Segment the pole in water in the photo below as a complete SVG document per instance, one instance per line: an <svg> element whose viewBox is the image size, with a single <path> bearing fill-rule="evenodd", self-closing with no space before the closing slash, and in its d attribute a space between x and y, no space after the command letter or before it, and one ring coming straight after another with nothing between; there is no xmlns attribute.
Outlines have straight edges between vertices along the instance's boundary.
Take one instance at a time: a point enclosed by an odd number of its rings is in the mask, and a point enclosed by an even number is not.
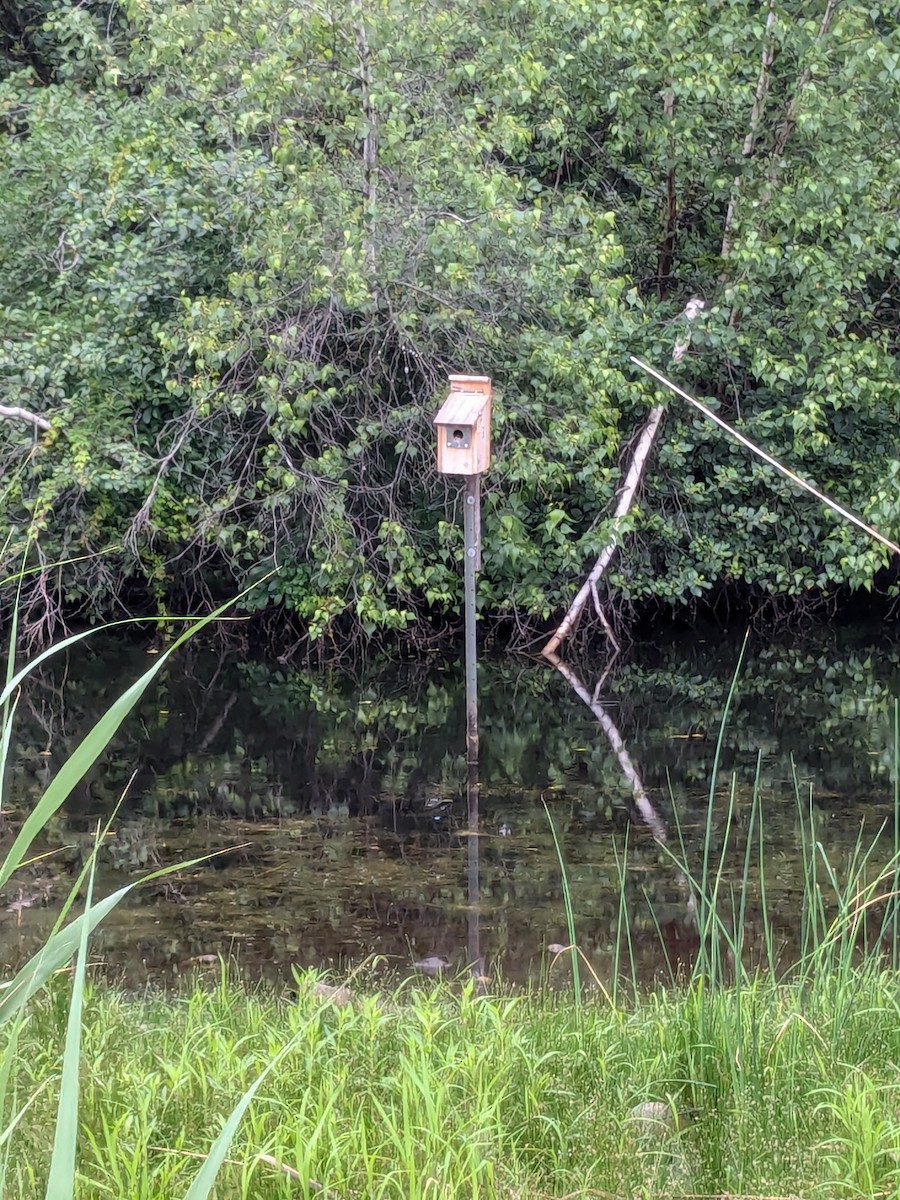
<svg viewBox="0 0 900 1200"><path fill-rule="evenodd" d="M480 876L479 803L479 764L470 760L467 770L467 820L468 842L467 850L468 882L468 957L471 973L480 989L483 985L485 974L485 965L480 942Z"/></svg>
<svg viewBox="0 0 900 1200"><path fill-rule="evenodd" d="M466 476L464 494L464 554L465 662L466 696L466 735L467 763L472 764L477 763L479 750L477 683L476 590L476 577L480 564L480 475Z"/></svg>
<svg viewBox="0 0 900 1200"><path fill-rule="evenodd" d="M440 474L465 476L463 497L464 519L464 601L465 623L466 734L467 763L477 763L479 747L477 697L476 580L481 561L480 478L490 465L491 380L488 376L450 375L450 393L434 419L437 438L437 469Z"/></svg>

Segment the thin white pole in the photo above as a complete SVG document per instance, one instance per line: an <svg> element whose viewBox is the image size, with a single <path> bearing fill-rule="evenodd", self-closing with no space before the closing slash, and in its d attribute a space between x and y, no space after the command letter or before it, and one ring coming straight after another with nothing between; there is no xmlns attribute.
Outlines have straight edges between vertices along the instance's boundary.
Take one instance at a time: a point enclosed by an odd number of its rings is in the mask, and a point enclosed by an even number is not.
<svg viewBox="0 0 900 1200"><path fill-rule="evenodd" d="M900 554L900 547L857 516L829 497L759 447L708 408L655 369L632 355L630 361L696 408L710 420L722 428L762 460L793 482L810 493L827 506L868 534L896 554Z"/></svg>

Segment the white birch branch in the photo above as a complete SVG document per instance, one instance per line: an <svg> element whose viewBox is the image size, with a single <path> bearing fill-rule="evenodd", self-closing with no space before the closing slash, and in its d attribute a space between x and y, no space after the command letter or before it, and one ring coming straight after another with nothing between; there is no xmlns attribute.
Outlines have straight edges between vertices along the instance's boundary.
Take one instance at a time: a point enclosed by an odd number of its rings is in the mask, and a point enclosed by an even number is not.
<svg viewBox="0 0 900 1200"><path fill-rule="evenodd" d="M11 419L20 419L30 423L36 427L46 432L52 429L51 423L42 416L31 412L20 406L9 406L0 404L0 418Z"/></svg>
<svg viewBox="0 0 900 1200"><path fill-rule="evenodd" d="M658 842L665 842L667 835L665 823L656 811L643 783L638 770L628 752L621 734L612 718L599 701L591 696L574 671L553 652L545 650L544 654L552 664L563 676L596 718L616 755L621 770L629 784L637 811Z"/></svg>
<svg viewBox="0 0 900 1200"><path fill-rule="evenodd" d="M596 585L611 561L618 547L618 527L631 508L642 477L646 461L654 441L665 411L663 406L657 406L652 411L642 431L613 516L613 527L609 542L598 558L592 570L571 604L569 609L553 636L541 653L548 657L554 655L561 642L573 631L587 602L596 591Z"/></svg>
<svg viewBox="0 0 900 1200"><path fill-rule="evenodd" d="M667 841L667 828L664 820L655 807L648 794L639 771L627 750L623 737L611 716L603 707L599 699L599 688L592 697L574 670L554 653L546 654L549 661L564 677L579 697L588 707L597 720L617 758L621 770L631 789L635 809L655 840L664 846ZM682 866L673 855L672 860L677 866L676 883L684 899L687 920L699 931L693 888Z"/></svg>
<svg viewBox="0 0 900 1200"><path fill-rule="evenodd" d="M372 99L372 79L370 45L364 20L360 20L358 27L358 55L360 74L360 82L363 92L363 110L366 127L362 150L366 206L366 231L364 243L367 266L374 276L376 265L374 230L377 194L378 132L376 111Z"/></svg>
<svg viewBox="0 0 900 1200"><path fill-rule="evenodd" d="M776 21L776 11L772 3L767 16L758 82L750 117L749 127L742 146L742 156L746 159L752 155L769 85L769 74L774 59L775 45L773 33ZM731 248L731 236L736 213L741 181L741 175L736 175L729 202L724 225L721 255L723 259L727 257Z"/></svg>
<svg viewBox="0 0 900 1200"><path fill-rule="evenodd" d="M781 158L791 133L796 123L796 113L798 101L802 92L811 80L812 73L810 68L805 68L801 75L793 96L789 104L774 150L775 159ZM837 0L829 0L815 40L817 44L822 41L829 28L837 6Z"/></svg>

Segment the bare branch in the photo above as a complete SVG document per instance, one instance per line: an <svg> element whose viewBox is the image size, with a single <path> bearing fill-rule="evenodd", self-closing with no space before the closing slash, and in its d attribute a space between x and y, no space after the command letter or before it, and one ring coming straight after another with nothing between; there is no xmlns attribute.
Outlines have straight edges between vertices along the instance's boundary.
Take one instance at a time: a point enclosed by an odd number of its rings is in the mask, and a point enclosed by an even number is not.
<svg viewBox="0 0 900 1200"><path fill-rule="evenodd" d="M596 592L596 585L618 549L618 531L620 523L632 507L643 473L646 462L665 412L664 406L656 406L652 411L642 431L617 504L613 519L610 541L598 558L587 579L577 594L561 623L542 653L551 660L562 641L574 630L589 597Z"/></svg>
<svg viewBox="0 0 900 1200"><path fill-rule="evenodd" d="M882 534L855 514L834 500L765 451L711 410L655 369L634 356L630 356L630 361L698 410L709 420L716 424L768 465L774 468L793 483L808 492L835 512L896 554L900 554L900 546Z"/></svg>
<svg viewBox="0 0 900 1200"><path fill-rule="evenodd" d="M366 130L363 142L363 161L368 230L365 240L365 250L368 268L374 273L376 264L374 242L372 234L376 216L377 190L378 141L377 116L372 98L372 83L369 40L364 20L360 20L358 28L358 55L360 74L360 82L363 92L363 108Z"/></svg>
<svg viewBox="0 0 900 1200"><path fill-rule="evenodd" d="M658 271L658 293L661 300L667 291L674 260L678 217L676 179L674 165L674 138L671 130L675 108L675 96L673 88L669 86L665 91L663 97L664 116L669 126L668 151L670 161L666 185L666 211L663 238L660 249Z"/></svg>
<svg viewBox="0 0 900 1200"><path fill-rule="evenodd" d="M197 415L193 411L185 421L182 429L174 441L170 449L160 462L158 469L149 493L133 519L125 540L127 545L132 548L136 547L138 535L146 528L149 523L150 514L157 492L167 470L177 455L195 424L192 418Z"/></svg>
<svg viewBox="0 0 900 1200"><path fill-rule="evenodd" d="M796 124L796 113L798 101L801 94L810 81L812 74L810 68L805 68L798 81L796 89L787 109L774 150L774 159L779 159L783 154L788 140ZM837 5L837 0L829 0L816 37L816 43L821 42L829 28Z"/></svg>
<svg viewBox="0 0 900 1200"><path fill-rule="evenodd" d="M50 431L52 428L51 424L43 416L31 412L20 406L9 406L0 404L0 418L11 419L20 419L28 422L40 429L44 431Z"/></svg>

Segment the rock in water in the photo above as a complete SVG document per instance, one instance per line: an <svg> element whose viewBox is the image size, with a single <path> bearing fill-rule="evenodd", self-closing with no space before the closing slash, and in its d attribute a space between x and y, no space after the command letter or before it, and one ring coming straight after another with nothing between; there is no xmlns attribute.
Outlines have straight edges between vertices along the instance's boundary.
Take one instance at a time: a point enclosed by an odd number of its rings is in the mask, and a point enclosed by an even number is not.
<svg viewBox="0 0 900 1200"><path fill-rule="evenodd" d="M426 958L412 963L417 970L427 974L436 975L445 970L450 966L450 962L437 956L430 956Z"/></svg>

